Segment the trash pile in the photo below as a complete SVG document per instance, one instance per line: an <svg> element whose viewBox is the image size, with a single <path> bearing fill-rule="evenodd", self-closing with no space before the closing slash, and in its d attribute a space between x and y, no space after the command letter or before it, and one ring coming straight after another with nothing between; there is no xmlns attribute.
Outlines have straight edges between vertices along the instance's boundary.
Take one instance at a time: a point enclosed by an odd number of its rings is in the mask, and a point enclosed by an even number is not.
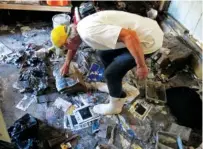
<svg viewBox="0 0 203 149"><path fill-rule="evenodd" d="M79 92L85 92L87 90L84 82L82 78L82 76L79 72L75 67L76 66L72 65L74 63L71 63L71 65L69 69L69 75L70 76L66 77L61 76L59 68L61 67L58 64L57 66L53 71L53 75L55 78L55 82L58 93L59 92L63 94L71 94Z"/></svg>
<svg viewBox="0 0 203 149"><path fill-rule="evenodd" d="M179 83L175 79L181 80L180 74L191 80L195 87L199 89L201 83L197 81L189 68L189 61L192 55L192 50L179 41L178 38L166 33L163 47L146 60L150 71L147 80L137 80L134 76L134 70L129 71L123 79L123 89L132 92L128 95L132 97L127 101L121 114L108 116L101 116L93 112L92 107L97 104L108 102L108 93L101 90L90 90L87 84L104 82L104 68L94 50L83 43L80 46L70 68L69 74L65 77L61 76L59 70L64 59L56 58L52 50L43 49L32 44L25 49L16 53L10 53L2 58L4 62L16 65L20 70L18 82L12 86L20 91L24 95L23 99L15 107L26 112L30 105L36 103L40 104L47 103L46 107L44 110L46 123L50 126L67 132L71 131L75 134L68 135L63 135L51 138L45 139L49 148L60 148L64 149L73 148L79 149L92 148L100 149L107 148L114 148L155 149L173 149L193 146L197 147L201 144L202 108L202 101L197 91L189 87L181 87ZM8 128L13 143L19 148L40 148L39 133L40 129L38 120L32 116L27 114L15 122L12 128ZM53 100L47 100L48 93L54 93L56 98ZM24 35L26 35L26 28L24 28ZM41 148L46 148L44 144Z"/></svg>
<svg viewBox="0 0 203 149"><path fill-rule="evenodd" d="M47 64L46 64L42 61L37 58L31 58L28 62L24 63L22 67L23 67L20 72L19 82L20 81L21 81L23 85L24 91L22 92L33 92L38 95L39 95L43 94L47 89L48 91L48 81ZM24 66L27 65L26 67Z"/></svg>
<svg viewBox="0 0 203 149"><path fill-rule="evenodd" d="M38 149L45 149L56 148L58 144L61 144L61 149L63 145L64 146L72 147L70 143L73 141L78 139L78 135L54 129L54 128L49 126L44 123L43 123L31 115L29 114L25 114L25 115L16 121L8 130L9 134L12 139L12 143L3 144L3 147L11 149L17 148L20 149L31 149L29 148ZM46 136L43 135L47 134L46 135Z"/></svg>
<svg viewBox="0 0 203 149"><path fill-rule="evenodd" d="M11 141L14 142L16 147L20 149L27 148L36 148L38 128L38 123L36 119L28 114L25 115L14 123L15 124L8 129L9 134L12 139Z"/></svg>
<svg viewBox="0 0 203 149"><path fill-rule="evenodd" d="M90 71L90 69L91 65L95 65L96 63L97 67L101 67L101 69L103 69L103 65L100 60L99 57L96 56L95 51L83 42L79 47L76 54L74 58L74 60L77 64L77 67L80 72L84 75L88 74ZM98 69L99 71L99 68Z"/></svg>
<svg viewBox="0 0 203 149"><path fill-rule="evenodd" d="M4 60L5 62L17 65L20 69L20 74L18 83L21 88L20 92L23 93L32 93L36 95L41 95L46 93L50 88L51 80L49 76L49 67L48 69L49 64L49 60L47 59L42 59L35 56L36 49L37 51L39 47L36 46L32 44L30 45L28 45L27 49L24 51L19 51L18 53L14 53L4 58Z"/></svg>

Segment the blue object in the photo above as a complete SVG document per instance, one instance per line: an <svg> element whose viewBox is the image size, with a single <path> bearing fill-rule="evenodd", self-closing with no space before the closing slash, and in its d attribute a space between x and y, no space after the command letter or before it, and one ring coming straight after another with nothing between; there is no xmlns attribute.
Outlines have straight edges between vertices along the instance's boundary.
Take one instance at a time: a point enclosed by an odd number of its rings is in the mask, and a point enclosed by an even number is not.
<svg viewBox="0 0 203 149"><path fill-rule="evenodd" d="M92 128L92 134L97 133L95 132L99 131L99 127L100 123L99 125L99 120L95 120L94 122L93 120L92 126L91 130Z"/></svg>
<svg viewBox="0 0 203 149"><path fill-rule="evenodd" d="M135 133L132 129L128 129L127 132L131 138L135 138L136 137Z"/></svg>
<svg viewBox="0 0 203 149"><path fill-rule="evenodd" d="M56 81L56 85L57 91L60 91L58 92L62 91L62 90L75 85L76 83L77 85L77 81L69 77L70 78L61 76L60 71L58 70L54 70L53 73L54 76Z"/></svg>
<svg viewBox="0 0 203 149"><path fill-rule="evenodd" d="M179 135L177 138L177 140L178 148L181 149L183 149L183 146L182 141Z"/></svg>
<svg viewBox="0 0 203 149"><path fill-rule="evenodd" d="M98 81L102 81L104 78L104 67L101 66L97 64L93 63L91 66L87 77L88 81L96 81L94 82Z"/></svg>

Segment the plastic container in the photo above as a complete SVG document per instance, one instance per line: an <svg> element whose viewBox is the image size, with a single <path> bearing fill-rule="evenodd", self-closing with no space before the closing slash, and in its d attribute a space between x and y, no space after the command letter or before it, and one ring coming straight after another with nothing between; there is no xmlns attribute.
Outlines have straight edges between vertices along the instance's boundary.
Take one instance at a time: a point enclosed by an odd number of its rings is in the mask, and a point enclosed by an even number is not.
<svg viewBox="0 0 203 149"><path fill-rule="evenodd" d="M166 97L165 86L159 82L146 81L145 88L146 99L150 101L150 102L159 103L166 103Z"/></svg>
<svg viewBox="0 0 203 149"><path fill-rule="evenodd" d="M145 98L145 88L146 80L142 80L136 79L136 85L139 91L140 92L139 97L144 98Z"/></svg>
<svg viewBox="0 0 203 149"><path fill-rule="evenodd" d="M182 141L179 135L177 134L166 132L157 132L156 137L156 142L155 149L173 149L177 148L179 149L183 149L183 146Z"/></svg>
<svg viewBox="0 0 203 149"><path fill-rule="evenodd" d="M65 6L70 5L70 1L68 0L46 0L47 4L51 6Z"/></svg>
<svg viewBox="0 0 203 149"><path fill-rule="evenodd" d="M62 13L64 14L58 14L53 16L52 20L53 24L53 28L54 28L59 25L66 25L66 26L70 25L71 17L69 15Z"/></svg>

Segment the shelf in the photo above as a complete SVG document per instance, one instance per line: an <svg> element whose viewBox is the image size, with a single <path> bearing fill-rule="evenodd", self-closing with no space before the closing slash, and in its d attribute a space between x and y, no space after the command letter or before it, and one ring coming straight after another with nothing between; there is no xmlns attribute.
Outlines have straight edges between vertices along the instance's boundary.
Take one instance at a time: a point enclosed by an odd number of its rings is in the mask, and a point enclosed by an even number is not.
<svg viewBox="0 0 203 149"><path fill-rule="evenodd" d="M38 11L47 11L62 12L71 12L71 6L64 7L56 6L50 6L42 5L38 5L34 4L36 5L19 4L6 4L0 3L0 10L2 9L17 10L23 10Z"/></svg>

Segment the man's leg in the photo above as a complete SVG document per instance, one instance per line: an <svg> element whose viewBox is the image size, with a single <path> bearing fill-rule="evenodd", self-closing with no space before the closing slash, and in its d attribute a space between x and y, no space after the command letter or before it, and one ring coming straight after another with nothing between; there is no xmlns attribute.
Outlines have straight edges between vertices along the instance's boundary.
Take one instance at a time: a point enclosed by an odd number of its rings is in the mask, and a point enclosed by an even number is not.
<svg viewBox="0 0 203 149"><path fill-rule="evenodd" d="M122 79L126 73L136 65L134 58L131 55L126 49L124 53L121 54L114 58L114 59L106 68L105 72L105 76L107 83L110 95L111 96L110 101L108 104L104 104L96 105L93 109L94 112L97 113L106 115L111 114L117 114L121 112L124 102L124 100L120 99L122 95Z"/></svg>
<svg viewBox="0 0 203 149"><path fill-rule="evenodd" d="M115 58L125 52L126 52L127 49L125 48L121 48L123 49L111 50L99 50L97 51L97 55L98 55L105 68L106 69L110 63L112 63Z"/></svg>
<svg viewBox="0 0 203 149"><path fill-rule="evenodd" d="M103 64L106 70L107 68L116 58L117 57L128 51L126 48L121 48L123 49L111 50L101 50L97 51L97 55L101 58L100 59ZM106 83L99 82L95 82L95 83L86 84L88 88L95 89L96 89L103 92L109 93L109 89ZM123 91L121 97L123 97L123 99L126 95Z"/></svg>
<svg viewBox="0 0 203 149"><path fill-rule="evenodd" d="M105 76L107 83L109 91L110 96L112 97L121 98L122 96L122 80L125 74L134 67L136 66L135 60L134 59L128 51L125 52L115 58L113 62L106 68L105 72Z"/></svg>
<svg viewBox="0 0 203 149"><path fill-rule="evenodd" d="M111 50L101 50L97 51L97 55L98 55L105 68L105 69L113 62L116 57L122 54L127 52L127 49L125 48L121 48L123 49ZM96 89L102 92L110 93L109 92L109 91L108 87L106 83L98 82L93 82L89 84L87 82L86 85L89 89ZM126 95L123 91L122 93L122 97L125 97Z"/></svg>

